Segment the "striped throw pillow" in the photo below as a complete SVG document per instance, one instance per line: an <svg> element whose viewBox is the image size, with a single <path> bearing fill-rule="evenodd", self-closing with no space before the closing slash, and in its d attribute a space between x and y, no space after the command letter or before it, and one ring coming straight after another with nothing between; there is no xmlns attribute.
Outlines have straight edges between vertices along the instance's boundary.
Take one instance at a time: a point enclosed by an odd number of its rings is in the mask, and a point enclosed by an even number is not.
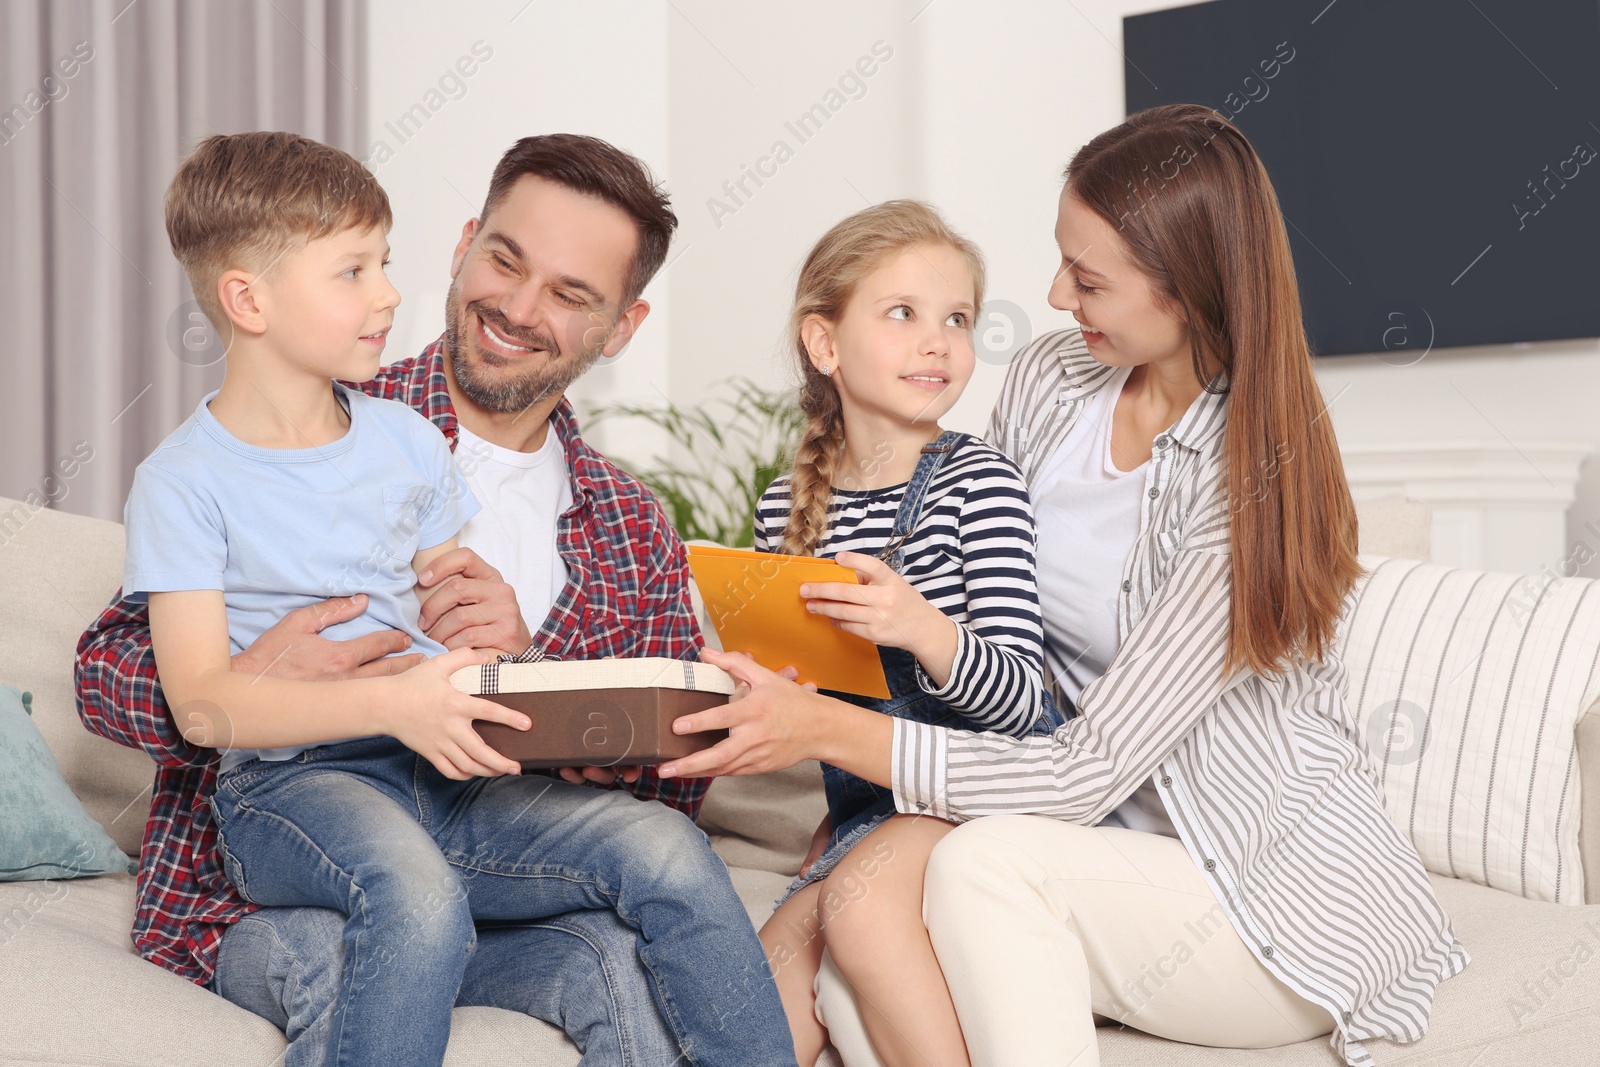
<svg viewBox="0 0 1600 1067"><path fill-rule="evenodd" d="M1539 900L1582 905L1585 885L1579 847L1580 781L1577 764L1575 725L1600 693L1600 584L1590 580L1475 572L1406 560L1363 556L1368 572L1340 626L1351 706L1383 786L1390 816L1410 837L1429 870Z"/></svg>

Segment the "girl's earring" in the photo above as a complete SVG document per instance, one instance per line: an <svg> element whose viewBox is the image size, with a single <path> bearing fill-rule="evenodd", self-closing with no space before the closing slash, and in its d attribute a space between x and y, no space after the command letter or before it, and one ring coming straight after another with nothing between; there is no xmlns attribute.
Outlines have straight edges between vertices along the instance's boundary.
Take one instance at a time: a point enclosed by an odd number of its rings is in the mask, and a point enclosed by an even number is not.
<svg viewBox="0 0 1600 1067"><path fill-rule="evenodd" d="M822 375L826 377L830 377L832 373L832 367L826 364L819 368Z"/></svg>

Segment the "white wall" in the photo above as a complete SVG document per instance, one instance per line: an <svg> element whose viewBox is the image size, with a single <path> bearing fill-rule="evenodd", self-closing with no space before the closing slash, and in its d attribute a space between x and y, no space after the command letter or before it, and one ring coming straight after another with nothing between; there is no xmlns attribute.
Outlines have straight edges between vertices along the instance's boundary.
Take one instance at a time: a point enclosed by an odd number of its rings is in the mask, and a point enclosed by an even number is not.
<svg viewBox="0 0 1600 1067"><path fill-rule="evenodd" d="M917 20L925 53L918 125L924 140L925 194L984 249L989 265L989 301L1004 300L1023 310L1018 326L1033 336L1074 323L1070 315L1050 308L1045 297L1060 257L1052 236L1062 168L1079 146L1123 118L1120 16L1140 6L1083 0L1070 4L1043 2L988 4L975 0L935 0ZM973 381L948 420L957 428L980 433L999 391L1006 367L980 360ZM993 320L979 324L980 330L1004 325Z"/></svg>
<svg viewBox="0 0 1600 1067"><path fill-rule="evenodd" d="M734 5L720 0L674 0L670 29L670 152L675 200L682 225L669 289L675 309L671 339L674 401L691 402L729 375L744 375L769 385L797 381L784 330L799 264L817 238L839 218L877 201L920 193L914 122L919 47L908 1L863 3L841 0L794 4ZM801 128L797 120L817 104L833 109Z"/></svg>
<svg viewBox="0 0 1600 1067"><path fill-rule="evenodd" d="M735 4L724 0L619 0L579 6L535 2L511 23L524 0L436 5L425 0L373 4L372 132L417 101L437 75L481 38L496 52L468 87L377 173L396 201L395 280L407 298L397 336L409 330L413 343L438 332L450 246L481 198L494 160L518 135L563 129L594 133L636 151L669 182L682 225L669 270L646 295L656 306L641 338L613 367L597 369L575 390L581 404L612 397L692 402L730 374L775 383L791 380L781 332L799 259L829 224L867 202L905 195L927 197L984 249L990 265L990 297L1017 305L1034 335L1071 322L1044 301L1055 258L1051 229L1061 166L1083 142L1123 118L1121 17L1174 5L1168 0L1007 0L891 0L868 4L829 0L804 6ZM1346 446L1472 440L1500 443L1583 441L1600 449L1600 342L1588 341L1431 352L1415 367L1390 366L1373 357L1339 357L1318 364L1336 430ZM841 74L881 39L894 52L804 145L784 126L836 87ZM998 391L1005 368L983 362L947 424L977 433ZM1589 461L1568 519L1569 539L1600 543L1583 525L1600 515L1600 463ZM770 153L776 140L787 141L794 155L735 205L721 187ZM601 437L596 444L637 455L646 441ZM714 196L736 209L717 220L706 202ZM1600 559L1583 571L1600 576Z"/></svg>

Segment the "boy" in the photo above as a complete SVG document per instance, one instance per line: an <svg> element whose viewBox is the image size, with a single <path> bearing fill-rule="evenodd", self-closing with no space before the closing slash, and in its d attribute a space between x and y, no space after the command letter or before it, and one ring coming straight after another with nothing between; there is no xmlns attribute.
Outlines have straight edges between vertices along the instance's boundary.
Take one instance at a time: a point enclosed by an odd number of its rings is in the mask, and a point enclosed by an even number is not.
<svg viewBox="0 0 1600 1067"><path fill-rule="evenodd" d="M417 953L448 948L449 916L440 907L433 939L395 937L383 914L404 905L405 884L449 869L426 833L374 771L410 747L452 780L517 771L475 737L473 717L523 724L525 719L491 703L461 699L447 683L450 671L488 658L466 648L449 654L419 630L415 572L453 545L458 528L478 510L437 430L407 406L338 387L331 379L365 380L376 373L398 295L384 276L391 213L383 190L342 152L285 133L256 133L208 139L186 160L168 191L166 211L170 241L206 314L229 344L224 383L138 467L128 502L125 589L148 596L157 668L182 725L203 731L223 751L213 811L224 832L224 867L239 891L255 904L323 905L346 912L346 969L332 1032L365 1032L364 1012L382 1010L386 1024L448 1011L456 993L445 972L422 978ZM347 637L390 627L406 631L428 660L402 675L339 683L289 682L230 673L228 658L293 608L333 595L366 593L367 611L341 625ZM332 785L323 761L338 754L344 811L318 811ZM464 957L472 922L456 915L454 956ZM366 837L334 836L329 821L366 829ZM322 863L306 861L306 848L328 853Z"/></svg>
<svg viewBox="0 0 1600 1067"><path fill-rule="evenodd" d="M390 208L376 181L345 153L286 133L252 133L208 139L185 161L167 194L168 236L203 308L229 344L225 383L139 467L127 508L126 593L148 596L154 654L168 701L190 740L224 750L212 810L220 831L222 864L241 895L255 905L332 908L346 915L340 988L327 1029L327 1062L440 1063L448 1040L450 1013L479 921L524 921L581 907L617 909L661 955L653 969L661 999L717 1000L717 984L686 965L719 936L682 913L688 886L663 875L672 857L649 855L690 839L619 840L637 859L611 878L569 865L566 878L550 879L526 856L482 855L464 846L483 839L513 788L517 766L483 744L470 725L477 717L527 728L527 717L449 687L452 671L491 658L466 648L448 653L419 629L416 575L454 545L454 535L477 508L436 428L408 407L342 388L331 379L364 380L374 374L398 296L383 275ZM401 675L340 682L292 682L230 673L227 659L294 607L356 592L367 595L367 612L324 633L343 638L387 628L403 629L429 659ZM554 851L548 837L529 830L529 850ZM567 840L582 840L582 829L552 825ZM707 1053L732 1034L706 1034ZM687 1047L700 1044L701 1034L679 1034Z"/></svg>

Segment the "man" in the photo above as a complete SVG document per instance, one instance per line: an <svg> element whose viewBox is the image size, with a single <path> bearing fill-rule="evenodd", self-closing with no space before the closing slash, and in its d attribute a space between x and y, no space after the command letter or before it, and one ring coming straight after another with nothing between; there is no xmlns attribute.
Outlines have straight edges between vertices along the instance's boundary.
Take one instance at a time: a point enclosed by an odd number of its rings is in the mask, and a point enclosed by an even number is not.
<svg viewBox="0 0 1600 1067"><path fill-rule="evenodd" d="M583 443L564 392L598 357L619 353L649 312L639 295L663 261L677 219L640 161L594 138L554 135L519 140L496 167L482 216L467 223L454 254L445 335L417 357L386 368L362 390L408 403L442 430L484 510L461 531L462 548L441 557L421 576L430 594L419 626L446 647L493 649L520 660L696 655L702 643L689 605L685 551L650 493ZM142 955L275 1022L290 1037L289 1064L321 1063L327 1007L339 980L343 916L322 908L257 908L241 899L223 875L208 799L215 785L217 750L228 746L226 711L210 707L167 708L156 674L144 605L119 597L79 641L77 677L80 715L90 730L151 754L158 767L142 859L134 939ZM482 924L457 1003L509 1007L563 1026L585 1053L585 1064L707 1062L794 1064L788 1028L758 944L723 869L713 857L684 879L684 914L712 923L744 957L702 961L730 975L716 1004L662 1003L639 956L644 950L626 916L604 906L560 913L538 923ZM400 655L410 639L392 630L349 642L324 641L317 632L364 610L357 595L295 611L232 660L234 671L291 678L350 677L404 671L420 657ZM568 769L560 780L529 778L528 804L504 822L503 839L475 842L471 855L446 856L470 878L472 864L512 850L551 819L601 838L609 820L666 822L679 817L657 808L659 815L578 784L619 785L611 771ZM662 781L649 770L623 776L634 795L696 815L707 780ZM608 859L562 856L562 871L603 883ZM505 577L484 559L502 560Z"/></svg>

